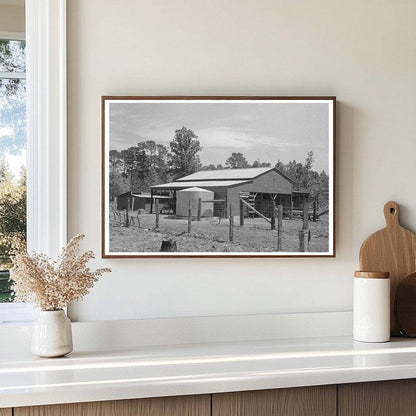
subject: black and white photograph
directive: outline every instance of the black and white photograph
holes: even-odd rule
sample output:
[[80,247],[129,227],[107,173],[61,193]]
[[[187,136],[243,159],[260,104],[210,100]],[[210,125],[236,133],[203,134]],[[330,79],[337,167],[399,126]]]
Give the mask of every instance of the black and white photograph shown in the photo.
[[335,97],[102,97],[103,170],[102,207],[103,257],[162,257],[166,256],[223,257],[335,256],[334,204],[335,150]]

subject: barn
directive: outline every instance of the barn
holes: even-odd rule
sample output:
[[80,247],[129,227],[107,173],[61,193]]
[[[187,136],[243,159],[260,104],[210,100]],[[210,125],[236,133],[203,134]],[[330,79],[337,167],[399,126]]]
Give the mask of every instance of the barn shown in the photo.
[[174,201],[176,201],[176,192],[183,189],[197,187],[214,192],[214,199],[218,201],[214,206],[214,215],[229,215],[231,209],[232,215],[239,215],[240,203],[240,197],[247,199],[253,207],[264,215],[270,217],[274,205],[282,205],[286,212],[295,209],[301,209],[304,202],[309,200],[309,192],[297,192],[293,190],[294,181],[277,169],[268,167],[269,168],[257,168],[210,170],[202,171],[180,178],[173,182],[151,186],[151,196],[171,194]]
[[118,195],[116,199],[117,205],[117,210],[125,210],[127,209],[132,211],[142,209],[146,211],[151,211],[151,207],[153,203],[154,199],[158,198],[162,207],[165,205],[169,206],[171,202],[171,196],[154,195],[147,193],[138,193],[136,194],[129,191],[122,194]]

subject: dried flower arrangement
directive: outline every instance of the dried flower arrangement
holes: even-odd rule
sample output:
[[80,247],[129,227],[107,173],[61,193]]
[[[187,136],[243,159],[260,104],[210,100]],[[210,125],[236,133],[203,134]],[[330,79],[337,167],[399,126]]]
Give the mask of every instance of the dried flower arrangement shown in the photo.
[[13,287],[16,302],[27,302],[36,304],[40,309],[48,311],[59,310],[69,305],[72,301],[80,299],[87,294],[102,274],[112,270],[108,268],[103,268],[91,271],[86,264],[95,257],[92,251],[88,251],[82,254],[78,254],[80,242],[85,235],[76,235],[62,250],[61,254],[55,262],[44,254],[35,254],[29,255],[26,249],[17,252],[13,259],[13,266],[10,272],[10,277],[13,282]]

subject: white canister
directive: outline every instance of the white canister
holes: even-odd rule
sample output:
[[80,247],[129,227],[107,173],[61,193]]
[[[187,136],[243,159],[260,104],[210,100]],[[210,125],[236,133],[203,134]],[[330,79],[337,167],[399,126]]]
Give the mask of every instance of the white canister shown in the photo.
[[389,273],[385,272],[367,272],[359,271],[354,273],[353,315],[353,336],[354,340],[364,342],[386,342],[390,340],[390,282]]

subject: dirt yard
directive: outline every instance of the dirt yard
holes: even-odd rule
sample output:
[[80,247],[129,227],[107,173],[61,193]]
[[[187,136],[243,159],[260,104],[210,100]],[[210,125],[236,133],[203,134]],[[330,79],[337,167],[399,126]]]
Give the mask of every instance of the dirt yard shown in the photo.
[[[229,219],[222,219],[220,223],[218,218],[203,218],[200,222],[193,220],[191,226],[191,233],[187,233],[188,225],[187,218],[180,218],[166,214],[160,214],[159,228],[155,229],[155,214],[140,214],[140,227],[135,219],[135,224],[127,227],[114,220],[114,215],[110,213],[110,252],[159,252],[163,240],[176,240],[178,252],[277,252],[277,231],[271,230],[270,224],[260,218],[246,218],[244,227],[240,227],[239,217],[234,217],[234,242],[229,242]],[[308,222],[311,235],[309,246],[309,252],[328,252],[328,215],[322,217],[316,222]],[[291,220],[283,219],[282,250],[286,252],[299,252],[299,244],[298,231],[302,226],[302,221],[298,219]],[[136,218],[137,212],[129,213]]]

